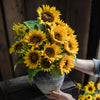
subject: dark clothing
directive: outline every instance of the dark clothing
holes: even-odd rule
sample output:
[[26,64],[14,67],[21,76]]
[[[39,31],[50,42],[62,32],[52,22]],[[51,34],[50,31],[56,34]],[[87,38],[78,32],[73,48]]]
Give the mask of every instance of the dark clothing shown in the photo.
[[94,75],[98,77],[100,77],[100,60],[94,59],[93,59],[95,67],[94,70]]

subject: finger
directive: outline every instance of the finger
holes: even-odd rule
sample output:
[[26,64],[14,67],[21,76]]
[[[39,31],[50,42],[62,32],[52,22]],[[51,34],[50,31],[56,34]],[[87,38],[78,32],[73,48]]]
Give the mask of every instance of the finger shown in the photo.
[[60,89],[58,92],[60,97],[61,95],[65,96],[63,95],[68,95],[69,97],[70,94],[62,92]]
[[56,91],[59,93],[62,93],[62,91],[60,90]]
[[56,91],[54,91],[50,92],[51,95],[56,97],[56,98],[60,96],[60,92]]
[[59,98],[60,94],[59,95],[58,91],[51,91],[49,97],[55,98],[55,99]]
[[44,95],[47,97],[51,99],[56,99],[56,97],[51,95]]

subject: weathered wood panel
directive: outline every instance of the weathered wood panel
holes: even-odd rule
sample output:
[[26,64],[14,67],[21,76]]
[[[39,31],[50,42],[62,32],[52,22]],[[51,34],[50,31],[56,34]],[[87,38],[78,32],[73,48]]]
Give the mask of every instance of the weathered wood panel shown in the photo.
[[[92,4],[91,17],[90,27],[89,36],[88,46],[87,55],[87,59],[97,58],[98,60],[97,55],[98,50],[100,35],[100,26],[99,28],[100,20],[100,8],[99,1],[97,0],[92,0]],[[96,78],[94,76],[93,78],[89,76],[90,75],[85,75],[85,80],[86,78],[85,82],[87,80],[88,82],[88,79],[91,80],[95,80],[93,81],[96,82]],[[89,78],[90,77],[90,79]]]
[[25,19],[28,20],[33,20],[37,19],[38,15],[36,11],[39,6],[43,6],[42,5],[47,3],[47,0],[25,0]]
[[[1,0],[3,1],[3,5],[4,9],[5,17],[7,28],[7,32],[9,40],[8,42],[10,46],[11,45],[14,43],[15,43],[14,33],[13,33],[12,29],[13,23],[16,23],[17,25],[18,22],[23,23],[21,22],[25,20],[24,15],[24,0],[9,0],[11,1],[7,0]],[[19,65],[19,67],[17,67],[15,74],[15,76],[19,76],[24,74],[26,70],[24,66],[25,65]],[[10,56],[12,56],[12,60],[13,64],[14,65],[17,59],[17,55],[16,57],[14,53],[13,55]]]
[[100,34],[99,29],[100,31],[99,23],[100,25],[100,8],[99,1],[97,0],[93,0],[92,6],[91,19],[90,27],[89,38],[88,50],[87,57],[89,59],[93,59],[91,58],[96,57],[98,45],[99,45]]
[[11,67],[10,58],[8,51],[8,48],[6,35],[4,25],[5,27],[4,23],[5,25],[4,21],[4,17],[2,9],[1,2],[0,3],[0,39],[1,37],[0,42],[0,71],[2,78],[2,80],[6,80],[12,78],[13,78],[13,72]]
[[67,12],[68,8],[67,10],[68,6],[67,8],[68,0],[47,0],[47,4],[51,6],[55,6],[57,10],[59,10],[61,12],[61,16],[60,16],[63,21],[67,22]]

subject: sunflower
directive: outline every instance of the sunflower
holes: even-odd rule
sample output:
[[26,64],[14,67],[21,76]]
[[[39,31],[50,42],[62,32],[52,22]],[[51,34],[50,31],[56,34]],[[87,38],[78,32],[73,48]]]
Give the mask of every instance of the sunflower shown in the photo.
[[77,85],[79,89],[79,91],[82,87],[81,83],[77,83]]
[[97,84],[97,89],[100,90],[100,82],[98,83]]
[[94,98],[92,99],[95,100],[100,100],[100,94],[96,94]]
[[74,62],[73,56],[63,56],[59,63],[60,71],[61,69],[61,73],[64,77],[64,72],[67,74],[72,70],[70,69],[74,67],[73,61]]
[[29,69],[33,69],[37,68],[38,65],[40,61],[41,57],[40,56],[40,52],[36,50],[31,49],[32,50],[28,50],[30,51],[26,52],[24,59],[25,60],[24,63],[25,63],[28,68],[29,66]]
[[37,18],[41,20],[40,24],[46,24],[50,25],[54,23],[58,20],[59,20],[60,16],[61,15],[59,10],[56,10],[56,7],[51,7],[48,5],[44,6],[46,5],[41,6],[44,8],[38,7],[37,12],[39,16],[39,17]]
[[29,45],[37,46],[42,44],[43,42],[46,38],[46,35],[42,32],[44,31],[40,32],[40,30],[33,29],[35,30],[32,31],[31,29],[28,34],[25,35],[24,40],[29,43]]
[[78,100],[85,100],[85,96],[84,96],[80,94],[78,98]]
[[84,97],[80,97],[82,98],[78,98],[78,100],[85,100]]
[[67,38],[66,36],[68,35],[64,35],[68,33],[67,32],[65,28],[65,27],[58,25],[53,25],[50,32],[50,29],[49,31],[51,36],[54,41],[58,43],[64,44],[64,43]]
[[94,82],[93,81],[89,81],[88,84],[93,85],[94,85]]
[[88,93],[94,93],[96,89],[94,85],[89,84],[85,86],[84,90]]
[[54,66],[49,60],[50,59],[44,58],[42,60],[41,58],[40,67],[43,69],[41,70],[47,71],[47,72],[51,70]]
[[16,41],[11,47],[9,50],[9,53],[12,54],[14,52],[19,52],[24,51],[23,46],[24,48],[24,41],[22,40],[18,41]]
[[85,100],[84,97],[80,97],[82,98],[78,98],[78,100]]
[[46,58],[47,58],[52,61],[57,60],[63,56],[59,55],[62,51],[59,46],[54,43],[52,44],[47,44],[44,46],[44,50],[43,54],[45,57]]
[[85,95],[85,100],[92,100],[92,96],[90,95]]
[[70,54],[74,55],[78,53],[79,48],[78,47],[78,43],[76,39],[75,40],[75,36],[73,36],[67,41],[66,42],[64,45],[64,48],[66,51],[67,52]]
[[17,37],[21,37],[25,35],[23,34],[25,34],[27,29],[28,29],[25,25],[18,23],[19,24],[14,24],[12,28],[12,29],[16,34]]

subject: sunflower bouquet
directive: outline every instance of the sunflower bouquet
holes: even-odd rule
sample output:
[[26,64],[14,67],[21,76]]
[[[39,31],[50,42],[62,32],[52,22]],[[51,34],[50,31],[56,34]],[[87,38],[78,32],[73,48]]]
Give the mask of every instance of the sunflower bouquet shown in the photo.
[[25,63],[28,71],[28,74],[30,82],[31,82],[33,77],[35,76],[37,72],[42,71],[46,72],[50,72],[52,76],[56,78],[57,77],[60,75],[64,76],[64,73],[68,74],[74,66],[73,62],[76,61],[76,54],[77,54],[79,49],[78,47],[78,43],[76,37],[76,35],[74,35],[74,30],[66,23],[60,19],[60,16],[61,14],[59,10],[56,10],[56,7],[51,7],[48,5],[43,5],[42,7],[38,7],[37,12],[39,16],[36,20],[32,20],[26,21],[21,24],[20,23],[16,24],[13,25],[12,30],[14,31],[17,41],[11,46],[9,50],[9,51],[11,55],[14,51],[17,55],[18,53],[18,58],[14,67],[15,70],[18,63]]
[[83,86],[79,83],[77,83],[77,84],[79,88],[80,94],[78,100],[100,100],[100,82],[98,82],[95,86],[93,81],[89,81],[88,84],[82,87]]

